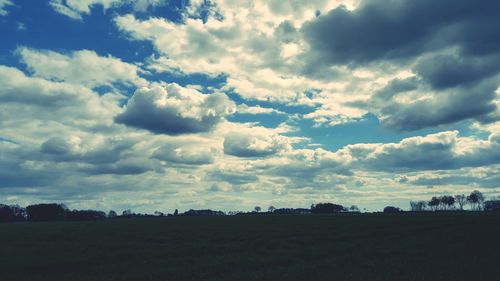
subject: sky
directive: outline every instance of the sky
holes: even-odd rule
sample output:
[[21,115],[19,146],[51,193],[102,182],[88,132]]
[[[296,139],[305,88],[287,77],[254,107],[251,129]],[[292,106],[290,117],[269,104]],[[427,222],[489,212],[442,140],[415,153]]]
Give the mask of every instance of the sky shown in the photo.
[[438,0],[238,0],[0,0],[0,203],[25,205],[46,202],[63,202],[71,208],[144,212],[200,209],[251,211],[255,207],[309,207],[312,203],[331,202],[373,211],[391,205],[409,209],[409,200],[421,200],[444,194],[466,194],[478,189],[491,199],[500,196],[500,1]]

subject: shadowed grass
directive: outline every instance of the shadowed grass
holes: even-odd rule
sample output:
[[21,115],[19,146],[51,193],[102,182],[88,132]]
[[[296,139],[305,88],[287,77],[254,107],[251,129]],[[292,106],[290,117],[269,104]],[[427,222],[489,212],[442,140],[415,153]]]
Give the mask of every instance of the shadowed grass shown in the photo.
[[500,214],[454,213],[374,215],[248,216],[214,217],[178,217],[151,219],[123,219],[88,222],[59,222],[0,224],[0,280],[72,280],[76,281],[125,280],[215,280],[497,280],[500,276],[498,261],[500,246]]

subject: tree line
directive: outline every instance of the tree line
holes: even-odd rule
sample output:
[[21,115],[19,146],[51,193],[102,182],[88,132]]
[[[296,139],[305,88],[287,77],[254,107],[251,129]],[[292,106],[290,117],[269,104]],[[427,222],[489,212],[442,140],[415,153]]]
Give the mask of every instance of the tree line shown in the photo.
[[451,196],[453,195],[434,196],[428,201],[423,200],[419,201],[410,201],[410,210],[415,212],[432,211],[464,211],[467,206],[473,211],[500,211],[500,200],[486,200],[484,195],[479,190],[474,190],[469,195],[461,194]]
[[[261,206],[256,206],[253,211],[249,212],[233,211],[226,213],[222,211],[216,211],[209,209],[197,210],[191,209],[183,213],[179,213],[177,209],[171,214],[167,214],[157,211],[152,214],[147,214],[135,213],[130,210],[125,210],[120,214],[112,210],[107,213],[95,210],[71,210],[64,204],[51,203],[47,204],[38,204],[30,205],[25,208],[15,205],[10,205],[0,204],[0,222],[39,221],[75,221],[126,218],[149,217],[180,216],[208,216],[241,215],[274,214],[279,215],[296,214],[300,215],[311,214],[357,213],[360,213],[360,209],[355,205],[348,207],[332,203],[323,203],[313,204],[308,208],[275,208],[273,205],[268,207],[267,212],[262,210]],[[471,211],[500,211],[500,200],[485,200],[485,196],[479,191],[475,190],[469,195],[445,195],[436,197],[432,197],[429,201],[410,201],[410,212],[436,211],[464,211],[467,205]],[[392,213],[403,212],[400,208],[392,206],[386,206],[383,210],[384,213]]]

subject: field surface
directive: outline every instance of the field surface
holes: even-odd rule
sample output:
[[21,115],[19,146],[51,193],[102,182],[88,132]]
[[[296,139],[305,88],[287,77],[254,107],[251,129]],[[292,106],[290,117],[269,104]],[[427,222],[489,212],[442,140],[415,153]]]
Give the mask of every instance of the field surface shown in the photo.
[[5,281],[69,280],[73,281],[130,280],[136,281],[147,280],[163,281],[198,280],[386,280],[500,280],[500,214],[448,214],[342,215],[279,216],[268,215],[219,217],[173,217],[153,219],[123,219],[88,222],[55,222],[0,224],[0,280]]

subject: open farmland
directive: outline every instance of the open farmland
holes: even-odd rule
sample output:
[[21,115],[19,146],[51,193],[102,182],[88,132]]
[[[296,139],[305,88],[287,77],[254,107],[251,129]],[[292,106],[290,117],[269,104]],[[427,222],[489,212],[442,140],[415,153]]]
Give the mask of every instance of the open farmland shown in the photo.
[[0,280],[53,280],[95,281],[104,280],[298,280],[498,280],[500,276],[499,258],[500,248],[500,213],[454,213],[330,215],[277,216],[264,215],[210,217],[173,217],[153,219],[122,219],[86,222],[52,222],[0,224]]

